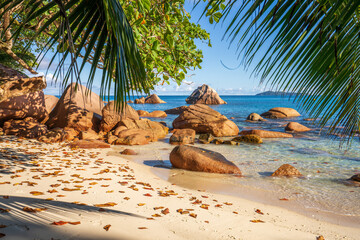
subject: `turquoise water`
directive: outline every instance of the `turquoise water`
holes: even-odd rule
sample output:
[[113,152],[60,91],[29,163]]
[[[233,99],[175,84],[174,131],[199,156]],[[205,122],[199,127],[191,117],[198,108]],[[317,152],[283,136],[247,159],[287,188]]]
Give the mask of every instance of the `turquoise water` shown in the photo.
[[[239,146],[217,145],[210,144],[206,145],[195,145],[222,153],[226,158],[238,165],[245,177],[243,178],[226,177],[217,179],[222,183],[234,186],[243,186],[270,191],[280,198],[288,198],[299,203],[304,207],[343,215],[360,217],[360,187],[349,185],[347,179],[353,175],[360,172],[360,145],[358,136],[352,143],[351,147],[339,148],[340,141],[336,139],[331,139],[316,126],[303,119],[307,117],[305,113],[301,112],[302,116],[291,120],[301,123],[313,129],[311,132],[296,134],[290,139],[265,139],[262,145],[255,145],[243,144]],[[288,97],[270,96],[221,96],[228,104],[211,107],[229,118],[234,117],[233,121],[238,125],[240,130],[246,128],[253,128],[280,131],[284,132],[284,126],[289,120],[268,120],[267,122],[253,123],[244,122],[246,118],[252,111],[260,114],[274,107],[285,107],[298,108]],[[184,105],[186,96],[160,96],[167,104],[130,104],[137,110],[144,110],[149,111],[169,109]],[[305,178],[286,179],[272,178],[268,176],[284,163],[292,164],[303,174]],[[162,161],[170,167],[168,156],[159,154],[159,156],[148,156]],[[165,121],[169,126],[178,115],[168,115],[167,119],[152,119],[156,121]]]

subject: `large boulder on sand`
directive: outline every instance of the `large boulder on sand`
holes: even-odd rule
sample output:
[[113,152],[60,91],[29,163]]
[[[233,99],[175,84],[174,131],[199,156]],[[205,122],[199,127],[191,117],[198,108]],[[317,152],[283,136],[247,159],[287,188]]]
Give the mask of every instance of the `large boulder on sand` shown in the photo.
[[296,169],[296,168],[289,164],[284,164],[280,166],[271,176],[280,177],[299,177],[303,175]]
[[35,119],[39,122],[41,122],[48,117],[48,113],[47,113],[45,105],[44,95],[43,91],[34,92],[28,93],[24,95],[13,97],[8,98],[0,103],[0,122],[4,122],[11,119],[24,119],[30,117]]
[[173,134],[170,138],[170,144],[174,145],[193,144],[194,144],[195,138],[195,134],[196,134],[195,130],[191,129],[176,129],[173,133]]
[[[97,130],[104,103],[97,94],[91,92],[84,86],[73,83],[68,86],[59,100],[57,104],[49,116],[49,120],[45,123],[51,128],[57,128],[55,127],[65,128],[63,127],[73,128],[78,131],[86,131],[89,129]],[[88,92],[88,95],[84,94]]]
[[22,120],[16,120],[12,119],[4,123],[3,130],[6,135],[14,135],[19,137],[32,138],[37,138],[42,135],[46,134],[48,130],[47,129],[46,125],[41,124],[34,119],[29,117]]
[[107,132],[113,129],[122,119],[126,119],[139,120],[139,116],[137,112],[131,106],[126,104],[122,109],[120,108],[121,109],[116,108],[116,102],[114,101],[110,101],[102,110],[102,117],[103,115],[100,125],[100,130],[104,132]]
[[262,117],[273,119],[286,118],[302,116],[294,109],[290,108],[279,107],[275,107],[277,108],[273,108],[266,112],[261,114]]
[[262,138],[292,138],[293,136],[293,135],[286,133],[272,131],[260,130],[244,130],[240,132],[240,135],[256,135],[261,137]]
[[228,104],[223,100],[222,100],[216,91],[204,83],[202,86],[200,86],[195,90],[193,92],[186,100],[186,103],[191,104],[204,104],[209,105]]
[[285,131],[302,132],[310,131],[311,129],[299,123],[295,122],[291,122],[287,124],[285,128]]
[[57,103],[59,100],[60,99],[55,96],[51,95],[45,95],[45,103],[46,109],[48,113],[52,113],[51,112],[57,104]]
[[170,161],[173,167],[192,171],[196,171],[213,173],[230,174],[234,174],[241,175],[241,171],[236,165],[229,161],[222,155],[219,153],[205,149],[185,145],[181,145],[174,148],[170,154]]
[[194,129],[198,133],[210,133],[217,137],[230,136],[234,136],[238,135],[239,130],[236,124],[228,119],[223,115],[206,105],[200,104],[196,104],[188,106],[173,122],[173,127],[176,129],[182,129],[187,128]]

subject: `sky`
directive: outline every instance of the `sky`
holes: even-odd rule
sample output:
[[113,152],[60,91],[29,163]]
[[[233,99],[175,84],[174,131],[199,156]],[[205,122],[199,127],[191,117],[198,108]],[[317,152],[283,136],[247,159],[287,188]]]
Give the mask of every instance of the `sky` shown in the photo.
[[[222,40],[227,22],[215,24],[210,24],[206,17],[199,19],[203,11],[202,7],[193,8],[193,0],[185,0],[185,10],[191,14],[191,21],[200,24],[210,35],[212,47],[208,47],[207,43],[197,40],[195,43],[203,52],[204,57],[201,65],[203,69],[197,69],[189,72],[184,82],[179,87],[174,81],[170,85],[156,86],[153,92],[159,95],[188,95],[199,86],[206,84],[215,89],[221,95],[252,95],[267,90],[264,85],[259,85],[259,79],[251,75],[251,67],[247,70],[241,65],[236,52],[236,43],[231,45],[227,41]],[[61,90],[59,85],[51,81],[53,70],[51,68],[46,77],[48,85],[48,87],[44,90],[45,94],[61,95]],[[45,75],[49,60],[46,57],[38,69],[39,74]],[[92,90],[96,93],[99,93],[99,83],[96,79]],[[88,73],[89,65],[82,75],[82,79],[86,79],[86,73]]]

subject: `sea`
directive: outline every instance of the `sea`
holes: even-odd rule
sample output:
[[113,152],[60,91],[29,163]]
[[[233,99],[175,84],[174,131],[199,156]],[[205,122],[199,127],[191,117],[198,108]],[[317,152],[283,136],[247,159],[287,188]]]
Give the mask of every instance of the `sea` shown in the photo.
[[[304,121],[308,117],[294,101],[294,97],[284,96],[220,96],[228,103],[223,105],[210,105],[210,107],[234,121],[240,129],[260,129],[284,132],[284,126],[290,121],[295,121],[307,126],[313,130],[309,132],[294,134],[294,138],[264,139],[263,145],[244,144],[236,146],[208,144],[195,144],[195,146],[212,150],[220,153],[239,167],[244,176],[240,178],[228,176],[223,176],[176,170],[171,168],[171,164],[169,160],[169,151],[173,148],[168,145],[168,138],[158,143],[152,143],[147,146],[135,147],[140,151],[148,151],[143,163],[161,169],[172,169],[165,175],[162,170],[156,172],[167,180],[186,187],[191,187],[197,181],[196,187],[214,191],[224,194],[231,194],[252,199],[256,198],[266,204],[270,200],[280,206],[291,203],[301,209],[306,209],[313,213],[323,212],[335,216],[349,216],[360,225],[360,185],[354,185],[348,179],[355,174],[360,173],[360,144],[359,137],[354,138],[350,145],[345,144],[341,145],[340,139],[332,137],[326,134],[326,129],[321,129],[313,121]],[[269,120],[265,122],[251,123],[245,121],[247,116],[252,113],[263,113],[274,107],[287,107],[296,109],[301,113],[301,117],[286,119]],[[167,103],[161,104],[130,104],[135,110],[145,110],[150,112],[156,110],[165,110],[185,105],[186,96],[158,96]],[[294,166],[303,174],[303,178],[274,178],[270,176],[277,168],[286,163]],[[173,121],[178,115],[170,115],[163,119],[151,119],[155,121],[164,121],[171,129]],[[204,181],[196,180],[200,176]],[[186,178],[190,181],[181,180]]]

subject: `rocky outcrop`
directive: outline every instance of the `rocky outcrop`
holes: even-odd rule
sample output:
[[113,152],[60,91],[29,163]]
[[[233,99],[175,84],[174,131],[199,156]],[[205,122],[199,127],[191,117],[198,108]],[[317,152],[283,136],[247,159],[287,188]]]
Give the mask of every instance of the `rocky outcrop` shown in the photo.
[[82,131],[79,133],[79,137],[81,140],[94,139],[98,139],[100,138],[99,134],[94,131],[95,130],[90,129],[86,131]]
[[252,134],[248,134],[250,135],[246,135],[233,138],[231,141],[239,142],[254,143],[259,144],[263,143],[263,141],[260,136]]
[[15,70],[0,64],[0,102],[10,98],[25,95],[29,93],[32,93],[40,91],[46,87],[46,82],[43,76],[37,77],[29,78],[25,75]]
[[255,113],[251,113],[247,118],[246,120],[249,121],[266,121],[266,119],[262,118],[259,114]]
[[300,132],[301,132],[311,131],[311,129],[299,123],[295,122],[291,122],[287,124],[285,128],[285,131]]
[[46,95],[44,96],[46,109],[48,113],[52,113],[51,112],[54,108],[59,100],[60,99],[55,96],[51,95]]
[[142,97],[138,99],[137,100],[136,98],[134,103],[137,104],[145,104],[145,99],[146,98]]
[[302,116],[294,109],[290,108],[276,107],[277,108],[273,108],[266,112],[260,115],[263,117],[273,119],[286,118]]
[[97,140],[77,140],[79,141],[75,141],[69,144],[69,147],[74,148],[81,148],[85,149],[98,148],[110,148],[110,145],[104,142],[105,141]]
[[148,112],[143,110],[137,110],[137,114],[138,113],[140,117],[144,117],[157,118],[166,118],[167,116],[167,114],[163,111],[157,110],[152,112]]
[[43,91],[37,91],[20,96],[14,97],[9,98],[1,102],[0,103],[0,122],[4,123],[2,122],[12,119],[18,119],[16,120],[24,119],[30,117],[35,119],[39,122],[41,122],[49,116],[46,110],[45,104],[44,95]]
[[46,125],[41,124],[34,119],[32,118],[26,118],[22,120],[14,120],[14,119],[7,121],[4,123],[3,130],[6,135],[14,135],[19,137],[32,138],[37,138],[47,133],[47,129]]
[[[57,128],[55,127],[65,128],[63,127],[73,128],[78,131],[86,131],[89,129],[98,130],[98,126],[100,122],[100,116],[102,113],[103,106],[103,102],[97,94],[90,92],[88,92],[87,88],[81,85],[77,85],[74,83],[67,87],[57,104],[49,116],[49,120],[45,123],[51,128]],[[89,95],[84,95],[87,91]]]
[[178,115],[182,113],[182,112],[188,108],[188,106],[182,106],[180,107],[179,107],[171,109],[165,110],[165,113],[170,114]]
[[289,164],[284,164],[280,166],[271,176],[276,177],[299,177],[303,175],[296,169],[296,168]]
[[170,154],[170,161],[173,167],[192,171],[196,171],[213,173],[230,174],[234,174],[241,175],[241,171],[236,165],[229,161],[222,155],[220,153],[204,149],[185,145],[181,145],[174,148]]
[[256,135],[262,138],[292,138],[293,136],[293,135],[286,133],[272,131],[260,130],[244,130],[240,132],[240,135]]
[[209,105],[228,104],[223,100],[222,100],[215,90],[205,84],[202,84],[204,85],[200,86],[195,90],[193,92],[186,100],[186,103],[191,104],[204,104]]
[[118,139],[115,140],[115,144],[118,145],[145,145],[149,143],[150,142],[157,141],[152,132],[148,130],[138,129],[128,129],[122,131],[117,135]]
[[156,94],[153,94],[147,97],[146,98],[142,97],[138,99],[135,99],[135,104],[155,104],[166,103],[166,102],[160,99]]
[[[156,141],[159,139],[165,138],[165,137],[168,133],[168,128],[157,122],[151,121],[147,119],[135,120],[126,119],[121,121],[120,121],[118,125],[118,128],[122,128],[122,130],[118,132],[120,133],[126,129],[133,129],[146,130],[150,132],[151,132],[151,141]],[[117,128],[114,132],[116,133]],[[118,135],[120,134],[115,134]]]
[[173,134],[170,138],[170,144],[174,145],[193,144],[194,144],[195,138],[195,134],[196,134],[195,130],[191,129],[176,129],[173,133]]
[[198,133],[210,133],[216,137],[229,136],[233,136],[238,135],[239,130],[236,124],[225,117],[218,112],[207,106],[202,104],[197,104],[187,107],[180,116],[175,119],[172,126],[176,129],[182,129],[187,128],[194,129]]
[[112,101],[111,100],[102,110],[102,119],[100,125],[100,130],[104,132],[108,132],[114,128],[121,120],[126,119],[139,120],[139,116],[137,112],[130,106],[126,104],[123,108],[118,109],[116,106],[116,102]]

